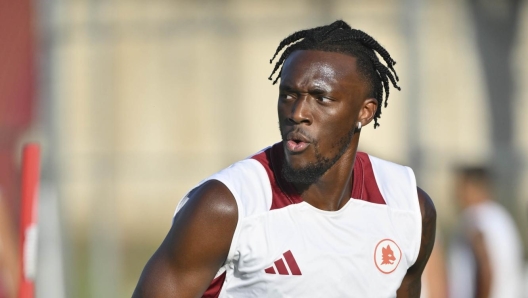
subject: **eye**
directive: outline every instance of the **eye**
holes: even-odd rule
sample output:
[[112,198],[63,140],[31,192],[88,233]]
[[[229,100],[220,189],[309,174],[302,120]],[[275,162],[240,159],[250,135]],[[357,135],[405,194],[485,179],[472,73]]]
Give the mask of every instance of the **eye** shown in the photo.
[[324,103],[328,103],[333,101],[333,100],[327,97],[322,96],[318,96],[320,97],[317,97],[317,100]]
[[294,98],[293,94],[284,93],[280,93],[280,95],[279,95],[281,99],[285,100],[289,100],[294,99]]

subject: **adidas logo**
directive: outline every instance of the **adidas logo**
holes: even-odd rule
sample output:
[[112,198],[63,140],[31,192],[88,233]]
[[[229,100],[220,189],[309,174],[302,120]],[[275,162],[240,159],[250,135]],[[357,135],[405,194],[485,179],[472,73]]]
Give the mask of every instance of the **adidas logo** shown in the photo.
[[275,264],[264,270],[268,274],[275,274],[286,275],[302,275],[302,274],[293,255],[290,250],[289,250],[282,255],[284,256],[273,263]]

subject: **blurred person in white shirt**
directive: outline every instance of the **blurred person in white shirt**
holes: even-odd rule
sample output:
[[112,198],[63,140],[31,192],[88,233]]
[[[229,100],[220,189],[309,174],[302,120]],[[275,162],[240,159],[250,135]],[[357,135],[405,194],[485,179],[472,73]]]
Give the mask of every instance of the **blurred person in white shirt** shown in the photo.
[[491,199],[492,189],[489,171],[484,167],[464,167],[458,169],[457,178],[457,201],[462,210],[456,233],[450,248],[449,265],[449,271],[450,297],[455,298],[481,297],[502,298],[517,298],[522,296],[523,268],[522,245],[518,231],[510,214],[500,205]]

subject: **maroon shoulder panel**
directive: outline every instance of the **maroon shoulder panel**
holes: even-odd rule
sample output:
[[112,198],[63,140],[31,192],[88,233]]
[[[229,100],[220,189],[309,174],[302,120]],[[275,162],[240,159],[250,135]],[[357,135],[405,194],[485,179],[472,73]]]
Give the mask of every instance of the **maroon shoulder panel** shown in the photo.
[[203,295],[202,298],[218,298],[226,277],[226,272],[225,272],[214,279],[213,280]]
[[282,144],[282,142],[275,144],[271,147],[252,157],[254,159],[260,162],[264,166],[269,178],[272,190],[272,204],[270,210],[282,208],[291,204],[301,203],[302,199],[291,184],[283,179],[281,175],[282,165],[284,161],[284,154]]
[[[291,183],[284,180],[281,175],[282,166],[284,161],[284,153],[281,141],[280,142],[252,157],[263,165],[268,175],[272,189],[272,203],[271,210],[281,208],[292,204],[299,203],[303,201]],[[354,165],[353,184],[351,195],[352,198],[366,201],[378,204],[386,204],[384,199],[379,190],[368,154],[361,152],[357,152]]]
[[354,181],[351,197],[355,199],[358,199],[378,204],[386,204],[386,203],[378,187],[369,156],[363,152],[357,152],[355,160],[353,177]]

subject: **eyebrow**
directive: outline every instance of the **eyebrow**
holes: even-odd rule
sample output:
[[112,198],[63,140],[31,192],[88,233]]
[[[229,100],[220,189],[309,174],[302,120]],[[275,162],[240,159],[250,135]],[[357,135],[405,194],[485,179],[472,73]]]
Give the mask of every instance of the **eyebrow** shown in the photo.
[[[310,87],[308,92],[312,94],[325,94],[330,92],[331,88],[327,88],[325,85],[327,84],[321,84],[320,82],[316,82],[313,87]],[[279,86],[279,90],[284,91],[298,92],[298,89],[286,83],[281,83]]]
[[296,89],[291,86],[290,85],[281,83],[279,86],[279,90],[284,91],[296,91]]
[[313,94],[320,95],[326,94],[330,91],[325,90],[325,89],[318,86],[315,87],[310,89],[309,92],[311,94]]

